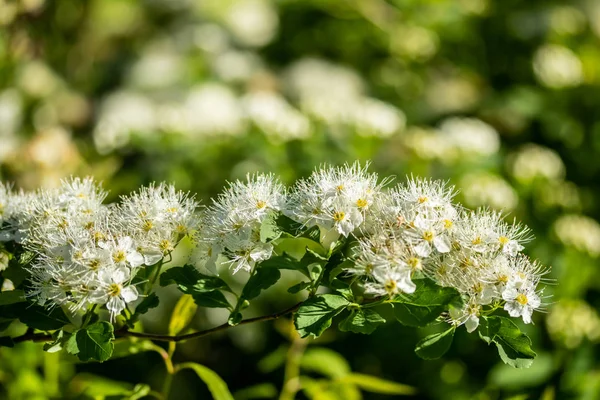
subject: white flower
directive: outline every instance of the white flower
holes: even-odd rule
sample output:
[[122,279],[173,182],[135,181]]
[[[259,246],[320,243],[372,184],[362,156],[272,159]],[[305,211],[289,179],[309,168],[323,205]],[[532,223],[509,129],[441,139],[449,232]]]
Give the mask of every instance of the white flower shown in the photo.
[[127,303],[137,300],[138,296],[137,290],[133,285],[124,286],[130,280],[130,273],[128,269],[124,267],[118,267],[113,269],[107,269],[103,270],[98,273],[98,282],[100,286],[91,293],[90,299],[93,303],[100,304],[105,304],[111,315],[111,320],[114,321],[115,317],[125,309]]
[[523,285],[519,286],[513,285],[509,285],[503,290],[502,297],[506,302],[504,308],[509,314],[512,317],[521,317],[526,324],[531,323],[531,317],[534,310],[539,308],[541,304],[541,300],[538,294],[537,294],[533,285]]
[[416,286],[411,279],[411,274],[412,270],[406,265],[403,266],[393,267],[381,267],[373,269],[372,275],[375,280],[375,283],[368,283],[365,285],[366,293],[378,295],[389,295],[391,296],[400,293],[414,293]]
[[110,252],[111,258],[115,266],[120,267],[129,265],[132,268],[136,268],[144,264],[145,260],[143,256],[138,252],[132,238],[128,236],[121,237],[116,240],[105,241],[98,243],[99,247]]

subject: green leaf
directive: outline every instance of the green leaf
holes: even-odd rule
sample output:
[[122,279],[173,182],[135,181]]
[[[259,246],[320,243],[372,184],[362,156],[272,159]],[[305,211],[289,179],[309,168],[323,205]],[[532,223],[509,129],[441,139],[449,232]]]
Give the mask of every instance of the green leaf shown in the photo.
[[8,305],[17,303],[26,302],[25,294],[23,290],[12,290],[0,292],[0,306]]
[[178,335],[181,331],[187,327],[195,315],[197,310],[197,306],[194,299],[191,295],[184,294],[177,302],[172,313],[169,325],[169,335]]
[[303,354],[300,364],[301,368],[307,371],[318,373],[331,378],[338,378],[349,374],[351,370],[349,363],[342,355],[328,348],[316,347],[311,347]]
[[379,325],[383,324],[387,321],[374,310],[370,308],[364,309],[352,310],[350,315],[339,324],[339,329],[342,331],[347,331],[356,333],[369,334],[373,332]]
[[204,292],[200,292],[192,293],[192,296],[197,305],[201,307],[216,308],[230,308],[231,306],[222,292],[214,290],[216,291]]
[[280,213],[272,211],[273,212],[269,212],[263,221],[260,228],[260,241],[264,243],[274,240],[281,236],[282,232],[277,223],[279,214]]
[[309,274],[310,276],[308,269],[301,262],[290,255],[286,253],[281,254],[283,255],[274,256],[264,261],[259,264],[259,268],[264,269],[269,269],[290,270],[299,271],[309,278]]
[[141,315],[147,313],[150,309],[155,308],[159,305],[159,298],[156,293],[152,293],[147,296],[137,305],[133,318],[137,319]]
[[226,298],[220,290],[231,291],[228,285],[220,278],[201,274],[193,265],[185,265],[182,267],[174,267],[164,272],[160,277],[160,282],[161,286],[166,286],[172,284],[177,284],[179,288],[183,293],[191,295],[198,306],[213,308],[230,308],[230,305]]
[[214,400],[234,400],[234,399],[228,388],[226,383],[212,370],[204,366],[194,363],[187,362],[189,363],[182,363],[177,366],[177,370],[186,369],[192,369],[207,386]]
[[16,303],[0,306],[0,314],[3,318],[10,319],[10,318],[17,319],[29,327],[32,328],[46,331],[59,329],[71,322],[59,306],[51,309],[48,309],[38,305],[26,302],[19,302],[21,303]]
[[160,286],[167,286],[171,284],[177,284],[182,292],[189,294],[193,292],[204,291],[222,290],[231,291],[228,285],[221,279],[217,277],[205,275],[201,273],[192,265],[187,264],[181,267],[173,267],[164,272],[160,277]]
[[281,275],[280,271],[278,269],[270,268],[266,268],[259,266],[254,274],[250,278],[244,287],[242,291],[241,297],[247,300],[251,300],[259,296],[262,290],[264,290],[272,286],[280,279]]
[[517,325],[512,322],[509,318],[498,316],[491,316],[487,317],[483,316],[480,319],[480,324],[478,330],[480,337],[488,344],[495,343],[501,358],[506,364],[516,368],[527,368],[531,366],[536,354],[531,348],[531,341],[529,337],[520,331]]
[[98,361],[102,362],[108,360],[112,354],[114,346],[113,342],[114,338],[114,333],[112,324],[104,321],[90,325],[86,328],[78,330],[75,334],[77,347],[78,350],[77,355],[81,361]]
[[423,327],[434,321],[442,312],[447,311],[450,305],[460,307],[462,300],[460,294],[456,289],[437,285],[432,281],[428,279],[420,279],[414,281],[416,288],[415,292],[411,294],[401,294],[395,297],[392,301],[394,308],[394,313],[398,321],[405,325],[415,327]]
[[271,383],[261,383],[239,390],[235,392],[234,397],[237,400],[264,399],[273,399],[277,397],[278,391],[275,385]]
[[53,353],[56,352],[61,351],[66,340],[65,334],[63,330],[58,330],[60,331],[55,332],[52,336],[54,340],[51,342],[45,343],[43,347],[43,350],[49,353]]
[[293,294],[295,294],[310,287],[312,284],[312,282],[301,282],[297,284],[292,286],[293,287],[288,288],[287,292]]
[[386,380],[373,376],[356,373],[352,373],[334,381],[337,383],[342,383],[356,385],[361,389],[370,392],[391,395],[412,395],[416,394],[416,389],[410,386]]
[[342,296],[337,294],[322,294],[310,298],[301,304],[294,316],[294,323],[297,330],[301,337],[305,337],[311,335],[318,337],[331,325],[332,319],[349,305],[349,301]]
[[456,328],[453,326],[443,332],[434,334],[427,336],[418,342],[415,349],[416,354],[420,357],[427,360],[437,359],[447,352],[451,345],[453,340],[453,336]]

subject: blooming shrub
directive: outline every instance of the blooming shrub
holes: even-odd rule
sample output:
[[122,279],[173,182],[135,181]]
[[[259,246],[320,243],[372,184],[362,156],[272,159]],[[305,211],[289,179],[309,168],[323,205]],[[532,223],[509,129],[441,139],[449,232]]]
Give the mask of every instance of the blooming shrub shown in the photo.
[[[382,179],[358,163],[339,167],[323,166],[288,189],[272,174],[251,174],[246,181],[234,181],[209,205],[202,209],[192,196],[164,183],[145,187],[113,204],[102,204],[107,194],[92,178],[65,180],[57,190],[15,191],[5,184],[0,185],[0,215],[3,267],[14,289],[0,293],[2,325],[18,319],[32,329],[23,336],[1,338],[5,346],[27,340],[46,341],[48,352],[63,349],[85,361],[103,361],[111,358],[115,339],[132,336],[173,342],[203,336],[206,330],[177,337],[186,324],[167,335],[144,334],[133,329],[140,316],[160,303],[153,284],[176,285],[196,306],[229,309],[228,323],[209,331],[293,313],[295,327],[301,337],[321,335],[340,314],[339,330],[369,334],[385,321],[379,310],[390,306],[396,319],[406,326],[419,327],[437,323],[447,328],[416,343],[416,354],[426,359],[439,358],[450,347],[455,330],[463,324],[468,332],[477,331],[485,343],[495,343],[503,361],[515,367],[528,367],[535,356],[529,339],[508,316],[531,324],[533,312],[542,308],[544,295],[539,286],[548,270],[523,254],[524,244],[531,239],[530,230],[519,223],[506,223],[501,213],[484,209],[470,211],[453,202],[456,190],[444,182],[411,177],[405,182],[392,187],[392,179]],[[278,314],[245,320],[242,313],[250,302],[280,279],[282,270],[294,270],[302,280],[288,289],[290,293],[306,292],[306,300]],[[194,249],[187,265],[169,266],[174,250],[183,239],[192,241]],[[218,274],[223,267],[248,277],[241,293],[235,292]]]

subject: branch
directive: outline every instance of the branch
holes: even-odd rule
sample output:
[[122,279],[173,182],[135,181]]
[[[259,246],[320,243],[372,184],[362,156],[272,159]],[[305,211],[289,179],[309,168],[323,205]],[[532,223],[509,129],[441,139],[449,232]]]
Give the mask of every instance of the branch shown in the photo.
[[[208,329],[183,335],[175,336],[136,332],[130,331],[125,328],[115,331],[115,337],[118,338],[132,337],[143,338],[157,341],[178,342],[202,337],[219,331],[223,331],[234,327],[252,323],[277,319],[293,312],[300,308],[301,302],[289,308],[280,312],[268,315],[243,320],[237,325],[232,326],[227,323]],[[40,333],[36,334],[29,332],[17,337],[11,339],[13,343],[18,343],[27,341],[38,342],[47,342],[53,339],[51,335]]]

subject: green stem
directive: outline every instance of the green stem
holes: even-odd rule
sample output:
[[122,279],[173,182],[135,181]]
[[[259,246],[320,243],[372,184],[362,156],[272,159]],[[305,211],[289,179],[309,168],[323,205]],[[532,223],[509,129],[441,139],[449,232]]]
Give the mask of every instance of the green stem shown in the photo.
[[86,327],[89,323],[98,305],[99,304],[94,304],[86,313],[83,318],[81,327],[83,328]]
[[160,274],[163,264],[163,259],[162,259],[156,264],[155,265],[157,266],[155,274],[152,277],[147,284],[145,290],[144,295],[148,295],[151,292],[154,285]]
[[294,332],[294,337],[291,345],[287,353],[284,376],[284,381],[282,391],[278,400],[293,400],[300,387],[300,363],[307,345],[307,340],[302,339],[298,334]]

